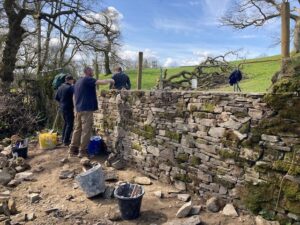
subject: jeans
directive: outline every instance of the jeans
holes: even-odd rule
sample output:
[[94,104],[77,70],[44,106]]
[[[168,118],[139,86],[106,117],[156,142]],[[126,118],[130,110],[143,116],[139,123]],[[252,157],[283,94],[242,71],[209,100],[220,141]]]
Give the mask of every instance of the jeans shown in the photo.
[[79,148],[80,153],[86,153],[86,151],[92,135],[93,123],[93,112],[91,111],[85,111],[83,112],[76,112],[75,115],[75,126],[70,147],[70,149],[77,149]]
[[70,143],[70,139],[72,131],[73,131],[74,119],[74,114],[73,110],[63,110],[62,112],[64,121],[64,125],[62,133],[62,140],[64,144],[68,144]]

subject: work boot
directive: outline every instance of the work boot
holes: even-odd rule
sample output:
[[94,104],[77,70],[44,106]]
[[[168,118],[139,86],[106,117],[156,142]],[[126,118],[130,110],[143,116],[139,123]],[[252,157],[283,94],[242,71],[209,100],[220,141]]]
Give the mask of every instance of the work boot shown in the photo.
[[89,158],[88,153],[87,155],[87,150],[79,150],[78,158],[83,158],[84,157]]
[[76,157],[77,156],[79,151],[77,147],[72,147],[72,145],[69,149],[69,157]]

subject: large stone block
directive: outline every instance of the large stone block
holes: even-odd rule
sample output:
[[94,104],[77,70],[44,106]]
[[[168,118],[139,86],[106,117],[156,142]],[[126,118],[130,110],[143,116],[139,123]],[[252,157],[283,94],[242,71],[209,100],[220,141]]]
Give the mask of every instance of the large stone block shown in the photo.
[[251,119],[259,120],[263,118],[263,111],[258,109],[251,109],[250,107],[248,114],[253,118]]
[[242,125],[243,124],[237,121],[235,121],[232,119],[227,120],[229,121],[219,124],[222,128],[223,127],[236,130],[240,129]]
[[154,156],[159,157],[160,156],[160,152],[159,148],[151,146],[148,146],[147,148],[147,152],[154,155]]
[[214,137],[219,138],[223,137],[226,130],[225,128],[219,127],[211,127],[208,133],[210,136]]
[[200,119],[199,122],[199,124],[205,126],[209,127],[213,127],[216,126],[217,123],[215,119]]

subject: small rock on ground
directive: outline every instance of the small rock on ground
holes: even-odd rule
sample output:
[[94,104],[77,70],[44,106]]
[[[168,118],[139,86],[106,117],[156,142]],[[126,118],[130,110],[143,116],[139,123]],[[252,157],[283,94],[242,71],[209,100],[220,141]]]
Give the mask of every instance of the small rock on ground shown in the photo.
[[187,203],[182,206],[178,211],[176,215],[177,218],[181,218],[186,217],[188,216],[192,208],[192,203],[191,201]]
[[153,193],[155,194],[154,195],[158,198],[162,198],[163,196],[162,191],[157,191]]
[[115,188],[112,186],[107,186],[105,189],[104,193],[103,194],[104,199],[110,199],[114,197],[114,192]]
[[36,217],[34,213],[27,213],[29,214],[25,214],[25,221],[32,221],[36,219]]
[[188,194],[178,194],[177,197],[180,201],[182,201],[186,202],[190,200],[191,196]]
[[41,199],[40,195],[36,193],[31,193],[33,194],[29,194],[27,197],[29,198],[30,202],[30,203],[34,203],[40,200]]
[[118,179],[118,175],[115,173],[117,172],[111,171],[107,172],[105,174],[105,181],[111,182],[119,180]]
[[202,208],[202,206],[200,205],[198,206],[193,206],[189,214],[189,216],[199,215]]
[[20,172],[22,173],[17,173],[14,179],[20,181],[28,181],[32,180],[33,176],[33,173],[31,172]]
[[193,217],[182,219],[176,219],[165,223],[162,225],[184,225],[182,224],[187,225],[199,225],[201,224],[201,220],[199,216],[191,216]]
[[255,219],[256,225],[280,225],[280,223],[276,221],[270,221],[266,220],[262,217],[261,216],[257,216]]
[[62,179],[67,179],[70,178],[68,179],[74,178],[75,174],[74,171],[68,170],[64,170],[60,172],[59,178]]
[[111,166],[116,169],[119,170],[121,170],[125,168],[125,162],[124,161],[120,159],[121,160],[118,160],[112,163]]
[[234,204],[226,204],[226,205],[223,209],[222,214],[229,216],[238,217],[238,214],[234,206],[232,205]]
[[208,199],[206,203],[206,206],[207,210],[211,211],[212,212],[218,212],[220,209],[220,207],[218,199],[219,198],[213,197],[209,199]]
[[134,182],[141,185],[151,185],[152,183],[150,179],[151,178],[145,177],[136,177],[135,179],[134,177]]

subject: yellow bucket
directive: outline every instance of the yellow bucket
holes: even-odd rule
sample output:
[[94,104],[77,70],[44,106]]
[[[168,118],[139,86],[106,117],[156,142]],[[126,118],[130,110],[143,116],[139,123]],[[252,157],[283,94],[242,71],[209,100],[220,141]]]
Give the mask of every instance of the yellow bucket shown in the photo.
[[39,144],[41,149],[45,150],[50,149],[54,149],[57,145],[57,133],[40,133],[39,136]]

